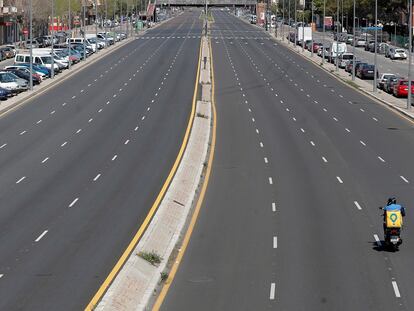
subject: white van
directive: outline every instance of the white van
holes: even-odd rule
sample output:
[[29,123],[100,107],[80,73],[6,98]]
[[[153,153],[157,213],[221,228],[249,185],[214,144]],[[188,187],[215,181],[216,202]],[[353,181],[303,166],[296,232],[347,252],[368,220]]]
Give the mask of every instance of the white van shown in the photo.
[[[69,43],[69,39],[71,43],[78,43],[83,44],[84,40],[84,38],[82,37],[77,37],[75,38],[67,38],[66,41],[67,45]],[[91,43],[87,38],[85,38],[85,42],[86,46],[92,47],[91,48],[94,53],[95,51],[96,53],[96,44]]]
[[[69,67],[69,61],[68,57],[66,58],[60,56],[58,50],[57,52],[54,48],[53,56],[55,63],[57,63],[60,68],[65,69]],[[33,55],[39,56],[48,55],[52,55],[52,49],[50,48],[40,48],[38,49],[33,49],[32,51]]]
[[[52,67],[52,56],[48,55],[33,55],[33,63],[36,64],[41,65],[49,69],[53,68]],[[25,53],[20,53],[16,54],[14,61],[15,64],[26,63],[30,63],[30,53],[28,52],[23,52]],[[54,67],[55,72],[59,72],[60,70],[59,66],[55,62]]]
[[335,41],[331,43],[331,45],[329,59],[329,60],[331,63],[335,63],[335,59],[340,55],[347,52],[347,47],[346,43],[342,42],[337,42]]

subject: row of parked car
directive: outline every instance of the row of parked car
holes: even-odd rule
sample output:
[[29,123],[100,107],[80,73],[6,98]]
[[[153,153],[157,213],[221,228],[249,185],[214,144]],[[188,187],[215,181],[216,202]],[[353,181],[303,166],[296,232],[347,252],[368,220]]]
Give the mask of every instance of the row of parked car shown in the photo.
[[[54,74],[58,74],[69,67],[69,64],[73,65],[88,57],[96,51],[114,43],[127,37],[125,33],[101,33],[97,35],[86,35],[85,38],[67,38],[65,43],[54,44],[53,49],[49,47],[27,49],[20,49],[15,46],[8,46],[14,58],[14,64],[4,67],[0,72],[0,99],[4,100],[25,91],[29,89],[30,77],[32,76],[33,85],[37,85]],[[32,72],[30,72],[30,55],[32,52]]]
[[[378,71],[375,71],[375,65],[367,63],[354,59],[354,54],[346,52],[347,48],[345,42],[334,42],[329,46],[323,46],[323,44],[319,42],[313,42],[313,46],[311,40],[307,40],[305,43],[305,48],[310,51],[312,51],[322,58],[324,56],[327,61],[336,64],[338,61],[338,67],[351,74],[352,74],[353,67],[355,70],[355,76],[361,79],[369,79],[373,80],[376,73],[378,80],[377,87],[382,90],[397,97],[408,97],[408,81],[406,78],[390,73],[384,73],[380,75]],[[414,82],[411,82],[412,94],[414,94]],[[303,43],[299,42],[297,43],[300,45]],[[355,67],[353,66],[353,62],[355,62]],[[336,51],[340,51],[337,54]]]

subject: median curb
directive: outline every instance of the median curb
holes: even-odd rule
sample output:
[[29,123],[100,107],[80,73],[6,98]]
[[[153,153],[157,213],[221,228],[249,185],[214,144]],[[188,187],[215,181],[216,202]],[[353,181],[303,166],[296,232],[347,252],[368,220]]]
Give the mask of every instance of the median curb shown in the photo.
[[[188,143],[178,168],[156,212],[140,240],[94,310],[147,310],[153,303],[159,288],[168,277],[169,265],[177,253],[177,248],[198,195],[199,190],[203,182],[203,175],[206,168],[210,150],[209,145],[211,138],[211,129],[213,125],[212,110],[212,102],[206,99],[212,98],[210,93],[196,102]],[[207,78],[211,68],[205,68],[202,60],[205,55],[209,55],[208,41],[204,36],[201,43],[200,56],[198,63],[200,74],[196,83],[200,85],[211,84],[211,77]]]

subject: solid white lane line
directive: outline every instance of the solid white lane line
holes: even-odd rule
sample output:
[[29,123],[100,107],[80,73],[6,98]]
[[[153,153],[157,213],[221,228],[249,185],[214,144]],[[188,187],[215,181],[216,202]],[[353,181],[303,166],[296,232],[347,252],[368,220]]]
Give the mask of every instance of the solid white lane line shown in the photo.
[[273,248],[276,249],[277,247],[277,236],[274,236],[273,239]]
[[61,144],[61,147],[63,147],[68,143],[66,142],[65,142]]
[[326,163],[329,161],[323,156],[322,155],[322,160]]
[[357,201],[354,201],[354,203],[358,210],[362,210],[361,206],[360,205]]
[[400,177],[404,182],[409,183],[409,182],[405,177],[401,175]]
[[124,143],[126,146],[128,144],[130,140],[126,140]]
[[38,237],[35,241],[35,242],[39,242],[48,232],[48,230],[46,230],[39,236]]
[[94,181],[96,181],[100,178],[101,174],[97,174],[93,180]]
[[271,283],[270,292],[270,297],[269,295],[270,300],[274,300],[275,298],[275,283]]
[[338,176],[336,177],[339,183],[343,184],[343,183],[342,179]]
[[377,234],[374,234],[374,238],[378,246],[381,246],[382,244]]
[[26,176],[21,177],[18,181],[17,179],[16,184],[18,184],[24,180],[25,178],[26,180]]
[[401,297],[398,286],[396,282],[397,281],[392,281],[392,284],[394,291],[396,297],[399,298]]
[[44,163],[47,161],[48,161],[49,157],[47,157],[43,159],[41,163],[43,164]]
[[260,147],[263,148],[264,146],[262,142],[260,142]]
[[382,157],[378,156],[378,158],[381,162],[385,162],[385,161]]
[[24,135],[26,132],[26,130],[25,130],[20,133],[18,134],[20,135]]
[[116,156],[115,154],[111,160],[112,161],[113,161],[117,158],[117,154]]
[[275,212],[276,212],[276,203],[273,202],[272,205],[272,211]]
[[5,143],[1,145],[0,148],[1,149],[5,147],[6,145],[7,147],[7,143]]
[[75,198],[69,205],[68,207],[70,208],[74,206],[79,199],[80,198]]
[[365,142],[360,140],[360,143],[364,146],[366,146],[366,143]]
[[264,161],[267,165],[268,161],[267,157],[264,157]]

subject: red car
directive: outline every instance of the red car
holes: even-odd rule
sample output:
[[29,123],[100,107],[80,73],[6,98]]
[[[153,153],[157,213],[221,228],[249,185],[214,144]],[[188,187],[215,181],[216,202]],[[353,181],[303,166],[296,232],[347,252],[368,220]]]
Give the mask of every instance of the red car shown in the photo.
[[[396,97],[408,97],[408,80],[404,79],[400,79],[394,84],[393,95]],[[414,94],[414,83],[412,80],[411,85],[411,93]]]

